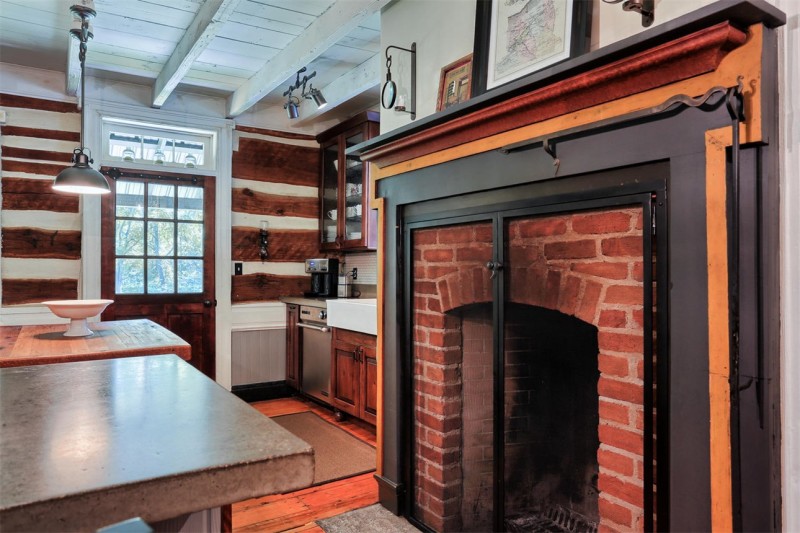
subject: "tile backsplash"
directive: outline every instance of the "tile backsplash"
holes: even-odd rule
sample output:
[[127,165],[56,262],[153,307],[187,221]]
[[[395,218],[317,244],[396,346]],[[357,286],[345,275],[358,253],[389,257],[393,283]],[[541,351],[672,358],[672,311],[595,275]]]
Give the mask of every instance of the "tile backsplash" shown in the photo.
[[377,252],[366,252],[368,253],[346,254],[344,257],[344,267],[340,265],[340,269],[350,271],[354,268],[358,268],[358,275],[354,283],[361,285],[377,284]]

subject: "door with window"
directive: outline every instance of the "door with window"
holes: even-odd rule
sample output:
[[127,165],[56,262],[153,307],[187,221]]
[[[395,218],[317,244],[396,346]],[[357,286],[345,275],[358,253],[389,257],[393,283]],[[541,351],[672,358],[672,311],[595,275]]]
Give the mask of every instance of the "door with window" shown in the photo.
[[103,320],[151,319],[186,340],[192,347],[191,364],[213,379],[215,375],[215,353],[214,220],[214,178],[207,176],[166,175],[143,172],[112,171],[112,194],[104,196],[102,210],[102,297],[115,301],[102,315]]

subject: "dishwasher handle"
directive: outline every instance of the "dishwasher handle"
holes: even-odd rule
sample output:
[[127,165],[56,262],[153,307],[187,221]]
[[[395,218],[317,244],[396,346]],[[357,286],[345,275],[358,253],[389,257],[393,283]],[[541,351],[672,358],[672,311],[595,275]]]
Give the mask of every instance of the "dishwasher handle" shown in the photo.
[[314,325],[307,323],[299,322],[298,321],[297,326],[302,328],[306,328],[318,331],[325,333],[329,332],[330,330],[331,329],[326,326],[320,326]]

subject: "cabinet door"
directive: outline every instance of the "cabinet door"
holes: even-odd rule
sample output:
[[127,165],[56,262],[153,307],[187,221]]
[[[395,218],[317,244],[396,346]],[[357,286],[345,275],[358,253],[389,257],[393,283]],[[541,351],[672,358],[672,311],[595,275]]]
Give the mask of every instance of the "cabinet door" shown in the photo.
[[341,233],[339,229],[340,223],[339,202],[340,190],[339,169],[342,162],[340,157],[341,151],[339,145],[339,139],[336,138],[322,147],[322,182],[320,190],[321,211],[320,226],[321,249],[329,249],[337,247],[339,242],[338,238]]
[[301,385],[300,380],[301,373],[300,366],[300,338],[297,324],[299,316],[299,305],[287,304],[286,335],[286,381],[289,386],[299,390]]
[[[364,226],[363,222],[368,215],[366,199],[365,166],[361,161],[359,156],[344,156],[345,164],[341,194],[343,195],[344,222],[343,247],[348,248],[363,246]],[[344,148],[346,149],[361,143],[365,140],[364,128],[360,127],[344,135]]]
[[351,343],[334,340],[331,359],[331,393],[333,406],[353,416],[359,416],[360,384],[360,363],[358,359],[358,346]]
[[377,401],[377,363],[376,350],[374,346],[363,346],[361,368],[362,366],[362,378],[361,382],[362,388],[360,418],[374,425],[377,421],[377,412],[378,408]]

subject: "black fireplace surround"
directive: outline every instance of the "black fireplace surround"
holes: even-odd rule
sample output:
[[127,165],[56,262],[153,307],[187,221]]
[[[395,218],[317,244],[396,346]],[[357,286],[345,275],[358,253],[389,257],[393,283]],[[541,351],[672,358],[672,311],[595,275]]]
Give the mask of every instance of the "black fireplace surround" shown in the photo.
[[[498,210],[531,208],[634,195],[652,195],[658,238],[657,348],[655,376],[658,416],[653,432],[659,437],[650,481],[657,486],[657,497],[647,511],[657,516],[657,530],[710,531],[708,295],[706,232],[706,131],[732,125],[722,94],[700,108],[685,107],[638,120],[593,128],[557,140],[558,167],[540,143],[509,151],[489,151],[377,180],[376,197],[384,199],[383,341],[383,463],[379,483],[381,504],[400,514],[412,516],[413,494],[411,406],[410,306],[409,225],[476,216]],[[728,187],[728,234],[739,254],[729,254],[729,286],[734,300],[730,314],[738,345],[738,375],[731,388],[732,466],[734,529],[746,531],[780,530],[779,341],[778,209],[779,200],[776,144],[768,142],[740,146],[738,190]],[[364,155],[389,143],[495,103],[569,72],[613,60],[723,20],[741,28],[764,23],[762,122],[766,139],[777,139],[776,40],[774,28],[786,22],[783,14],[765,1],[743,0],[714,4],[619,43],[558,66],[359,145],[350,151]],[[730,149],[728,159],[729,181],[734,175]]]

